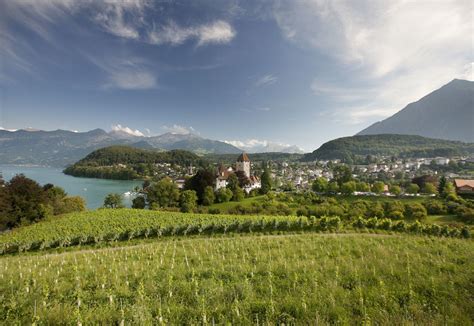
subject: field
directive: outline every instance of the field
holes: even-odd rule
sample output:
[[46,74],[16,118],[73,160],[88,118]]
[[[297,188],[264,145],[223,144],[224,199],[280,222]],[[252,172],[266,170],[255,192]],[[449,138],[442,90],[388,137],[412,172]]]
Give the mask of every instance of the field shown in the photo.
[[125,324],[225,324],[275,324],[279,323],[318,324],[381,324],[470,325],[474,320],[474,243],[469,240],[424,237],[405,235],[345,234],[338,235],[306,233],[290,235],[252,235],[212,238],[167,238],[125,247],[95,249],[49,254],[25,254],[0,258],[0,320],[5,324]]
[[47,250],[56,248],[88,245],[107,244],[136,239],[167,237],[171,236],[212,235],[252,233],[305,232],[365,231],[398,232],[462,238],[470,237],[470,232],[468,228],[451,227],[447,225],[441,226],[435,223],[427,224],[371,218],[367,219],[360,218],[354,221],[342,220],[338,217],[313,218],[290,216],[189,214],[183,213],[128,209],[102,209],[94,211],[69,214],[19,228],[7,233],[0,235],[0,254],[9,254],[28,251]]

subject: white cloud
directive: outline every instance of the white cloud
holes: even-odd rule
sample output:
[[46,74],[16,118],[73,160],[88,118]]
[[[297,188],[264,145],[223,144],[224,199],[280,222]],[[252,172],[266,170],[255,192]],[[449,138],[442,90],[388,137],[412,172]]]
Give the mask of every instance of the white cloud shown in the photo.
[[167,132],[177,134],[195,134],[197,133],[195,129],[192,127],[191,126],[187,127],[176,124],[169,126],[163,126],[162,129]]
[[255,82],[255,86],[258,87],[260,87],[270,85],[275,83],[278,79],[278,78],[271,74],[268,74],[261,77]]
[[134,136],[141,137],[146,137],[144,136],[146,135],[137,129],[134,130],[128,127],[124,126],[121,125],[121,124],[117,124],[112,126],[112,131],[124,133]]
[[192,38],[196,39],[199,45],[211,44],[212,43],[221,44],[230,42],[235,37],[236,33],[232,26],[226,21],[219,20],[214,22],[197,26],[185,27],[178,26],[175,22],[171,21],[166,25],[156,28],[149,33],[148,38],[150,43],[155,44],[164,44],[179,45]]
[[[473,5],[470,0],[420,1],[393,0],[389,2],[385,1],[355,1],[347,0],[335,1],[313,0],[302,0],[292,2],[278,1],[274,7],[274,17],[280,28],[284,37],[304,47],[312,47],[344,65],[344,81],[351,85],[362,85],[364,86],[341,88],[341,81],[335,86],[324,82],[319,76],[310,87],[316,94],[328,96],[345,104],[338,111],[349,119],[357,117],[358,121],[364,121],[376,116],[385,117],[455,78],[465,78],[472,79],[472,46],[474,31],[472,20]],[[365,102],[365,108],[360,103]]]
[[246,151],[250,153],[269,152],[281,152],[302,153],[304,150],[296,146],[292,146],[292,145],[279,142],[274,142],[266,140],[252,139],[246,140],[225,140],[224,142],[234,146],[242,150]]

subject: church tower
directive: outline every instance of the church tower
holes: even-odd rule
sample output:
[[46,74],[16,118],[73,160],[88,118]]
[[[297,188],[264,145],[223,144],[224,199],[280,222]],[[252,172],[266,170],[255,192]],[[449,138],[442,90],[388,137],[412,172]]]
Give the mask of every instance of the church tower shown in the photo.
[[248,178],[250,178],[250,161],[248,156],[244,151],[238,158],[236,164],[236,171],[243,171]]

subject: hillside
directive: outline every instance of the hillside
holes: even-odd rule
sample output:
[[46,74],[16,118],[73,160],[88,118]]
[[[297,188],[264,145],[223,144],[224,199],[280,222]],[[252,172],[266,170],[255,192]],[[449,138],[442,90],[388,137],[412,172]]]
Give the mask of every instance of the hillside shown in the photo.
[[181,150],[161,151],[123,146],[112,146],[96,150],[74,164],[65,169],[64,173],[69,175],[83,177],[91,177],[109,179],[119,179],[126,180],[140,178],[151,174],[151,171],[156,163],[167,163],[183,167],[184,168],[190,165],[201,165],[202,161],[196,154],[186,151]]
[[358,135],[387,134],[395,134],[418,135],[432,138],[463,141],[466,142],[474,142],[474,82],[465,80],[459,80],[455,79],[446,85],[422,98],[416,102],[409,104],[403,109],[394,115],[382,121],[376,123],[358,133]]
[[[362,324],[369,319],[374,324],[444,324],[447,320],[457,325],[471,325],[474,317],[471,299],[473,288],[473,244],[471,240],[398,233],[345,233],[332,223],[321,228],[325,219],[309,221],[305,218],[289,217],[241,216],[190,214],[135,210],[97,210],[63,217],[30,225],[0,236],[0,248],[5,255],[0,256],[2,275],[0,282],[3,303],[0,308],[0,324],[37,324],[155,324],[160,321],[166,324],[322,324]],[[38,251],[33,254],[23,253],[29,250]]]
[[364,135],[340,138],[327,142],[311,153],[305,155],[301,160],[306,161],[340,159],[346,162],[364,160],[367,155],[378,156],[394,156],[404,158],[433,157],[442,156],[456,156],[461,155],[474,154],[474,143],[466,143],[454,141],[426,138],[421,136],[405,135],[384,134],[382,135]]
[[63,167],[72,164],[97,149],[114,145],[127,145],[140,148],[151,149],[172,150],[177,149],[188,150],[198,154],[216,153],[221,154],[236,154],[242,152],[237,148],[224,142],[207,139],[193,134],[178,134],[168,133],[158,136],[150,137],[136,136],[116,131],[107,132],[101,129],[96,129],[88,132],[75,132],[63,130],[48,131],[34,130],[20,130],[14,131],[0,130],[0,164],[27,164]]

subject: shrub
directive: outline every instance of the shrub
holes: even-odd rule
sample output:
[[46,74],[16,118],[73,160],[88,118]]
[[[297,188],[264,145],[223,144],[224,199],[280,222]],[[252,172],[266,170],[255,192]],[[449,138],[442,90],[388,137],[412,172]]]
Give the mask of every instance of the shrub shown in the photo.
[[407,217],[412,219],[421,220],[425,219],[427,216],[427,211],[425,207],[422,204],[418,203],[411,203],[405,205],[406,209],[406,213]]

